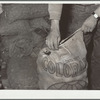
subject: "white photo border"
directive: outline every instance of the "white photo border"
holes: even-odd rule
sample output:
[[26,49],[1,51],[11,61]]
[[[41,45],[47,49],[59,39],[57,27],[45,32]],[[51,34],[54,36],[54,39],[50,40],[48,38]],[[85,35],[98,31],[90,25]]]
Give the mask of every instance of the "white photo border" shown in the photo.
[[[94,90],[0,90],[0,99],[100,99],[100,91],[98,90],[92,91]],[[7,3],[12,3],[23,4],[21,3],[28,4],[38,4],[36,3],[43,4],[100,4],[100,1],[0,1],[0,3],[6,4]]]

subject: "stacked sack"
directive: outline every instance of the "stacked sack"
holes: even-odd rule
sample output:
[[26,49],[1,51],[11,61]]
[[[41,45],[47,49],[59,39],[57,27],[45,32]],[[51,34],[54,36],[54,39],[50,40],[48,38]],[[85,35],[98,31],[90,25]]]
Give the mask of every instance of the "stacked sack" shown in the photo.
[[50,22],[48,18],[48,6],[45,4],[4,4],[3,7],[3,12],[0,17],[0,33],[2,40],[2,46],[1,53],[3,62],[6,62],[7,64],[7,73],[9,88],[12,89],[37,89],[39,88],[37,84],[38,80],[36,67],[36,63],[37,55],[41,48],[44,46],[45,42],[45,38],[47,35],[49,31],[50,26]]

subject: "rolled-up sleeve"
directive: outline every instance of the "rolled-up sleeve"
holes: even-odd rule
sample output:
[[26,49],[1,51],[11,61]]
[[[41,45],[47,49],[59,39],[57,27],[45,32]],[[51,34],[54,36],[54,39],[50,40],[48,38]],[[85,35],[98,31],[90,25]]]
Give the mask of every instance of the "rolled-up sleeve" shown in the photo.
[[60,20],[61,15],[62,11],[62,6],[64,5],[60,4],[50,4],[49,3],[48,8],[50,19]]

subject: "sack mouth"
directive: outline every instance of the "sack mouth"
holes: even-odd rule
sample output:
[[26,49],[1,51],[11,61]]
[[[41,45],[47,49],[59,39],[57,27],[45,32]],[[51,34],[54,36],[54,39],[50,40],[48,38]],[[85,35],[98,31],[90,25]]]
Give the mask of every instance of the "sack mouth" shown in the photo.
[[61,45],[64,43],[76,34],[77,34],[78,31],[81,31],[81,28],[79,28],[79,29],[74,32],[74,33],[70,35],[66,38],[60,42],[60,46]]

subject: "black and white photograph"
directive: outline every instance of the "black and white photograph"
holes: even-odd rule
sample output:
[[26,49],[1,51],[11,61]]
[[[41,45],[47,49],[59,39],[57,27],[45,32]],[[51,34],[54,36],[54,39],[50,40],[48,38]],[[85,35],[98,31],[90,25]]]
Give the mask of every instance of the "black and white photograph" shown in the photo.
[[10,90],[38,90],[36,91],[43,90],[82,90],[100,90],[100,50],[100,2],[89,2],[83,3],[79,2],[65,3],[61,2],[61,3],[22,3],[8,3],[10,2],[4,3],[0,2],[0,90],[5,90],[3,91]]

